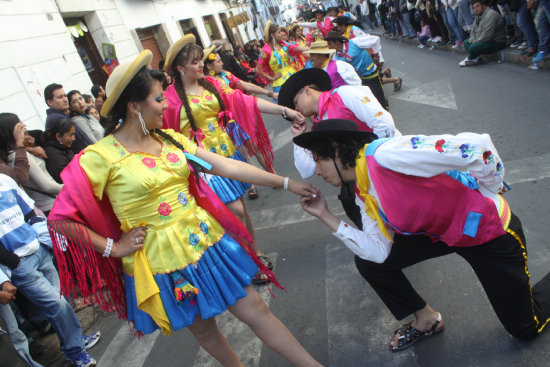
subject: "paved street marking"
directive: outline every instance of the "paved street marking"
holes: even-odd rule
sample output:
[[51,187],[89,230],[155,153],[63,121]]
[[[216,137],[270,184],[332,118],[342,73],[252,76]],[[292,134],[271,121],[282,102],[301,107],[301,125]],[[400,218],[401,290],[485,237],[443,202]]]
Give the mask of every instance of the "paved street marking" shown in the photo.
[[[458,110],[454,93],[453,92],[449,78],[445,78],[434,82],[423,83],[417,87],[412,88],[408,88],[399,93],[393,94],[392,93],[391,98],[427,105],[454,110]],[[408,83],[406,79],[404,77],[404,83]]]
[[504,163],[505,171],[505,181],[509,184],[513,184],[534,181],[544,179],[550,177],[550,153],[540,155],[507,162]]
[[[381,303],[379,298],[368,284],[359,274],[355,267],[353,254],[340,241],[325,246],[326,266],[326,289],[329,362],[329,367],[382,366],[414,365],[415,355],[414,348],[398,353],[373,353],[372,351],[386,350],[392,331],[391,327],[397,324],[393,316]],[[373,314],[375,310],[380,311],[365,324],[358,323],[357,319],[364,319],[365,314]],[[349,312],[351,307],[355,312]]]
[[145,335],[138,339],[137,337],[131,335],[128,324],[124,323],[120,328],[115,336],[110,343],[107,349],[98,362],[98,366],[107,367],[116,367],[123,366],[142,367],[154,344],[159,335],[161,335],[160,330],[157,330],[150,334]]
[[[226,312],[216,318],[217,324],[223,335],[225,335],[237,355],[243,364],[251,367],[260,366],[261,353],[263,345],[261,341],[251,330],[247,325],[239,320],[229,312]],[[199,367],[216,367],[221,365],[202,348],[200,348],[195,360],[194,366]],[[264,300],[269,307],[272,297],[266,286],[259,286],[255,289]],[[275,266],[278,255],[276,252],[267,254]]]

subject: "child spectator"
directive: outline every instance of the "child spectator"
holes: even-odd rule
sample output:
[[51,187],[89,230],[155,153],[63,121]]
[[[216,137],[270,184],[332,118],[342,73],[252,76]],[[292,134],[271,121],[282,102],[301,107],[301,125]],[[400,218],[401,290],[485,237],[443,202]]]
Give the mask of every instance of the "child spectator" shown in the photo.
[[75,127],[72,118],[55,122],[52,127],[46,130],[44,137],[46,144],[45,152],[48,157],[46,164],[46,168],[55,181],[61,184],[63,183],[60,176],[61,171],[67,166],[72,159],[74,154],[70,148],[75,140]]
[[424,48],[426,45],[427,40],[431,38],[431,34],[429,26],[424,20],[421,20],[421,23],[422,31],[418,33],[418,39],[420,43],[418,46],[420,48]]
[[99,112],[95,106],[95,105],[91,106],[88,106],[85,111],[85,115],[89,118],[92,117],[96,119],[98,121],[102,120],[101,119]]

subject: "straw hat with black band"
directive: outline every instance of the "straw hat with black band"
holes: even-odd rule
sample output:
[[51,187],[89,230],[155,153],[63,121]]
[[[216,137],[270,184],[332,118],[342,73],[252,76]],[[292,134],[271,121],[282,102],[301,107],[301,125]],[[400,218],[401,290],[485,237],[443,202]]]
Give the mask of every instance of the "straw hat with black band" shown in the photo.
[[127,86],[134,77],[142,68],[150,66],[153,56],[152,52],[149,50],[144,50],[138,55],[136,59],[131,62],[122,63],[118,66],[116,68],[109,77],[106,84],[105,90],[107,98],[102,107],[101,112],[101,116],[109,117],[114,106]]
[[215,53],[216,45],[212,45],[208,48],[203,50],[203,57],[202,59],[204,63],[205,62],[211,54],[215,56]]
[[175,59],[179,53],[183,48],[189,44],[196,42],[196,37],[192,34],[185,35],[179,40],[172,45],[169,49],[167,53],[165,64],[165,69],[168,73],[173,71],[172,64],[174,63]]
[[315,54],[325,54],[329,56],[330,58],[336,51],[333,49],[329,49],[326,41],[318,41],[311,43],[309,50],[310,51],[304,51],[305,56],[306,55]]
[[270,34],[269,30],[271,26],[274,23],[270,20],[268,20],[264,29],[264,41],[267,43],[269,43],[269,38]]
[[299,146],[310,150],[314,147],[327,141],[334,138],[346,138],[355,140],[365,144],[374,140],[379,139],[377,135],[371,132],[363,131],[359,130],[356,123],[352,121],[343,119],[327,119],[317,123],[310,132],[306,132],[293,138],[293,142]]
[[329,75],[324,70],[317,68],[311,68],[309,69],[304,69],[290,76],[282,86],[279,93],[278,104],[293,109],[295,109],[294,99],[299,90],[308,85],[316,85],[320,91],[328,91],[332,89],[332,83]]

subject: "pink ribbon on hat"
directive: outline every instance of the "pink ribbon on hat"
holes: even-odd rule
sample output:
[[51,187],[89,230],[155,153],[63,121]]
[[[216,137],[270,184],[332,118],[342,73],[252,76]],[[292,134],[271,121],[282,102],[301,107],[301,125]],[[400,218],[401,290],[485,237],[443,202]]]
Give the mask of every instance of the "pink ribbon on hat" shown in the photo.
[[190,136],[190,140],[194,140],[195,139],[199,147],[204,148],[203,144],[200,141],[206,137],[204,133],[203,134],[202,129],[199,128],[195,131],[189,128]]
[[218,123],[223,127],[225,128],[227,124],[228,121],[233,120],[233,115],[231,111],[227,110],[219,112],[218,117]]

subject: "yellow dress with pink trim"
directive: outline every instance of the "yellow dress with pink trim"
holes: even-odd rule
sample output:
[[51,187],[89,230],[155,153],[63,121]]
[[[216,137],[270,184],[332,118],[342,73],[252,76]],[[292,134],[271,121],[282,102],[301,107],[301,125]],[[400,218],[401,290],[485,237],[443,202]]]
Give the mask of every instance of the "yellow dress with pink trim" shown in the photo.
[[[188,177],[190,173],[186,158],[182,151],[161,136],[162,149],[159,156],[138,152],[130,153],[112,134],[85,149],[80,159],[80,163],[90,182],[95,196],[100,200],[107,195],[124,233],[145,223],[149,226],[143,249],[122,259],[126,292],[128,319],[133,321],[137,330],[148,334],[159,328],[165,333],[185,327],[193,323],[199,313],[204,319],[220,314],[230,305],[246,295],[244,288],[249,285],[258,268],[238,243],[226,234],[218,222],[206,211],[197,205],[194,197],[190,194]],[[193,155],[198,147],[182,135],[171,130],[164,130]]]

